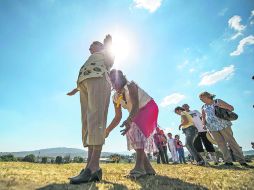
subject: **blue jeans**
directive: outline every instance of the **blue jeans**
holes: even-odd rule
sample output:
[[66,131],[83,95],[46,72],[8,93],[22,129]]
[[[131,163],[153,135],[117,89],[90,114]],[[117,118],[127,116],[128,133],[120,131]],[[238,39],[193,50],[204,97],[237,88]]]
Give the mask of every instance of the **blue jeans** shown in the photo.
[[184,149],[182,148],[177,148],[178,156],[179,154],[179,159],[180,163],[186,163],[184,153]]
[[194,146],[194,142],[197,136],[198,136],[198,132],[196,128],[197,127],[191,126],[190,127],[183,129],[183,133],[185,134],[186,138],[186,146],[191,155],[192,155],[197,162],[201,161],[203,160],[199,153],[197,151],[195,147]]

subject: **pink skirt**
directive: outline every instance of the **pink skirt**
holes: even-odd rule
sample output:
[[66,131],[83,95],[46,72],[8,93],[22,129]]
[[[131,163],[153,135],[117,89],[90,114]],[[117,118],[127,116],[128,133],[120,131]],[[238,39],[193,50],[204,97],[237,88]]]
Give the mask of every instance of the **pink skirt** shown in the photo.
[[126,133],[128,150],[135,149],[143,149],[147,152],[156,152],[157,148],[154,142],[154,140],[153,136],[156,132],[157,123],[158,115],[158,107],[154,100],[150,100],[144,107],[140,109],[136,116],[133,120],[130,130]]

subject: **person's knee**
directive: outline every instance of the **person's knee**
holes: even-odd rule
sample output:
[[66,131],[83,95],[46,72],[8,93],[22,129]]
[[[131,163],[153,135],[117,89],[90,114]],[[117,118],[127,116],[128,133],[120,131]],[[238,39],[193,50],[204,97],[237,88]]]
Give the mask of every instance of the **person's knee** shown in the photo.
[[100,151],[102,150],[102,145],[93,145],[92,148],[93,150]]

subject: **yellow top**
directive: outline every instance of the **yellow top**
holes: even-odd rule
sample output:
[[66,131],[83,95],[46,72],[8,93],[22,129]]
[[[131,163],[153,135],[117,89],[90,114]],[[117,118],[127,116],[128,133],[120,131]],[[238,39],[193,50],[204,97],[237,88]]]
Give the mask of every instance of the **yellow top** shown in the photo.
[[188,123],[184,125],[182,125],[182,129],[189,128],[187,127],[194,126],[193,119],[192,121],[192,116],[188,113],[186,111],[182,111],[181,114],[181,116],[186,116],[186,117],[188,121]]

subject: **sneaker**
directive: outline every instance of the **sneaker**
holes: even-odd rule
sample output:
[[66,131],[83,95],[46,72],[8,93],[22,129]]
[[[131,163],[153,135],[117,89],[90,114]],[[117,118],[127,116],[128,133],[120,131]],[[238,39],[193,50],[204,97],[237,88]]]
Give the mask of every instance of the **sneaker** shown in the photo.
[[205,164],[206,163],[202,160],[203,161],[198,161],[197,164],[199,166],[204,166]]

